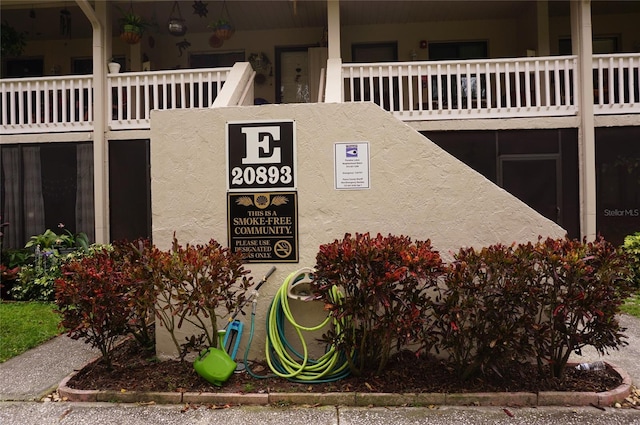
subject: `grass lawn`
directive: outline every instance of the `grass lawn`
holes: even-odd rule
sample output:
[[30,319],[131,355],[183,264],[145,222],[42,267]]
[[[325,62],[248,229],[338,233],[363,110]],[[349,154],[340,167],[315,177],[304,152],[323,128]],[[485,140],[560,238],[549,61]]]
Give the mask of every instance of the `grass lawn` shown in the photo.
[[58,326],[60,320],[58,314],[53,312],[54,304],[38,302],[0,302],[0,363],[4,362],[10,358],[20,354],[29,349],[39,345],[60,333]]
[[640,318],[640,293],[636,293],[636,294],[627,299],[625,303],[621,307],[621,311],[627,314]]

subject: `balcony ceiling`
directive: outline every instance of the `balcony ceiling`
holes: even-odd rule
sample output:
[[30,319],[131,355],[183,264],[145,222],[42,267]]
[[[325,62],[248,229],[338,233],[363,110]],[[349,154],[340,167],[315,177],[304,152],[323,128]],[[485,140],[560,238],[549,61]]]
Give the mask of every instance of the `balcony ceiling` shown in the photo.
[[[386,24],[399,24],[429,21],[455,21],[477,19],[517,17],[526,12],[529,1],[474,1],[452,0],[442,1],[428,0],[416,1],[380,0],[341,1],[341,25]],[[326,0],[282,0],[278,1],[260,0],[249,1],[239,0],[228,0],[226,4],[232,21],[239,31],[282,28],[321,27],[326,26]],[[28,39],[60,39],[60,11],[66,9],[71,13],[71,38],[91,37],[91,26],[74,1],[31,2],[24,0],[2,0],[1,5],[2,19],[7,21],[18,30],[27,33]],[[194,0],[180,0],[179,4],[182,17],[186,20],[189,32],[208,32],[207,25],[219,18],[224,3],[219,0],[201,1],[207,5],[208,13],[206,17],[201,17],[194,13]],[[167,34],[166,26],[173,7],[174,1],[135,0],[132,9],[149,21],[157,23],[157,32]],[[594,1],[593,13],[640,13],[640,1]],[[569,1],[552,0],[549,7],[551,15],[569,15]],[[114,7],[114,18],[120,16],[115,4],[126,10],[130,7],[130,1],[109,1]],[[114,34],[120,32],[115,24]]]

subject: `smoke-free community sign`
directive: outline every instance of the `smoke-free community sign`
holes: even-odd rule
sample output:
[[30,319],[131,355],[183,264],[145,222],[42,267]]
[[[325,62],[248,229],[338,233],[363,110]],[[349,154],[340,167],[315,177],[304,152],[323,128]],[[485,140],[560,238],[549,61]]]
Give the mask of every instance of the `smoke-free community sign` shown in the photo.
[[241,192],[243,193],[228,193],[228,222],[229,247],[234,251],[243,251],[247,262],[298,262],[297,214],[297,192],[277,192],[267,193],[263,192],[251,193]]

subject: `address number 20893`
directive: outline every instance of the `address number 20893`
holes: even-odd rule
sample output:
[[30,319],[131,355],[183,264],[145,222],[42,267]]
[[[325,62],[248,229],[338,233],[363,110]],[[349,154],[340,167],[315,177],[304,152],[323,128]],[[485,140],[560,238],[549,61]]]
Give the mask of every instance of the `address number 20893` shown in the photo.
[[231,184],[235,186],[256,184],[260,185],[273,184],[289,184],[292,180],[292,171],[290,166],[280,166],[282,167],[272,166],[267,167],[263,166],[257,167],[245,167],[244,169],[240,167],[235,167],[231,169],[232,180]]

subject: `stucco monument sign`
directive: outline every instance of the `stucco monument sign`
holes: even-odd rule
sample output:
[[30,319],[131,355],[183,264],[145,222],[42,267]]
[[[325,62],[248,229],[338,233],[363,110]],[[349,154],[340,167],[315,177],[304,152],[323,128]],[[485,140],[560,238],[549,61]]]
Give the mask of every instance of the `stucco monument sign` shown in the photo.
[[[345,233],[365,232],[408,236],[415,240],[430,240],[444,257],[464,246],[482,247],[490,244],[535,241],[538,236],[563,237],[565,231],[427,139],[414,129],[373,103],[345,103],[289,104],[180,110],[153,111],[151,115],[151,154],[153,241],[160,249],[170,249],[174,233],[181,243],[198,243],[212,239],[228,242],[230,248],[247,252],[252,277],[264,275],[276,264],[277,269],[261,289],[260,298],[271,300],[291,271],[315,265],[319,246],[344,237]],[[298,304],[300,323],[315,324],[327,317],[321,303]],[[159,358],[177,356],[173,342],[163,327],[156,330],[156,350]],[[265,323],[269,302],[259,302],[256,311],[256,323]],[[266,328],[257,326],[254,341],[266,340]],[[249,356],[260,359],[265,354],[254,343]],[[191,334],[186,327],[178,336],[181,340]],[[324,346],[316,349],[322,354]]]

